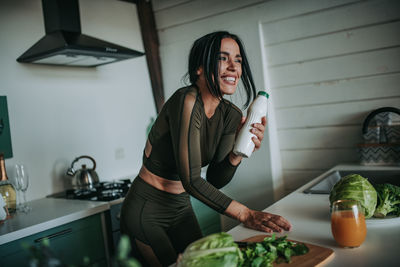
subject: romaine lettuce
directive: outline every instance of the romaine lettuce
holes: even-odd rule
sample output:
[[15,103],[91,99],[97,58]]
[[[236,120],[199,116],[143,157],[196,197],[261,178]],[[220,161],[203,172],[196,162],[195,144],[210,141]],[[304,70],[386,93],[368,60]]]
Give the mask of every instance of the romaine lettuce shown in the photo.
[[198,240],[189,245],[185,250],[182,256],[181,260],[179,260],[177,266],[180,267],[193,267],[197,266],[206,267],[213,267],[217,266],[226,267],[238,266],[243,260],[241,252],[237,245],[234,241],[232,236],[224,232],[212,234]]

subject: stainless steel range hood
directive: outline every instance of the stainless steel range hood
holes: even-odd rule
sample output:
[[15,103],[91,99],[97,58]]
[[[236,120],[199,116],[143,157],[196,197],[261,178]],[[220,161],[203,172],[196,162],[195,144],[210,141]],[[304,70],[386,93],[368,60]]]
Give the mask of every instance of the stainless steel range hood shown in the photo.
[[36,43],[17,59],[18,62],[29,63],[62,65],[88,67],[93,67],[136,57],[144,55],[144,53],[98,39],[81,33],[79,6],[78,0],[42,0],[43,13],[44,17],[46,35]]

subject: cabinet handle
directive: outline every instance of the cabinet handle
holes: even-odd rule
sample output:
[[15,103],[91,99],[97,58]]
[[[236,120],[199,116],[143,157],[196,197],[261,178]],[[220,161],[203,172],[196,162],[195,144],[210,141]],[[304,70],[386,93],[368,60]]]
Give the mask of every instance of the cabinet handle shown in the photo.
[[44,237],[41,237],[33,241],[36,243],[37,243],[41,242],[44,239],[51,239],[56,237],[59,236],[73,232],[72,231],[72,229],[70,228],[63,230],[62,231],[51,234]]

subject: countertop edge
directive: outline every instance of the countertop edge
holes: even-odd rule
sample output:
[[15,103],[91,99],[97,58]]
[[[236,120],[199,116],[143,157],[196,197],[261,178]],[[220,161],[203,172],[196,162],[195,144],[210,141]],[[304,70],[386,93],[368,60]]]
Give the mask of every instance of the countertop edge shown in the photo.
[[56,227],[93,215],[110,209],[110,204],[105,202],[97,206],[85,209],[50,220],[41,223],[26,227],[22,229],[11,232],[0,236],[0,245],[2,245],[34,234]]

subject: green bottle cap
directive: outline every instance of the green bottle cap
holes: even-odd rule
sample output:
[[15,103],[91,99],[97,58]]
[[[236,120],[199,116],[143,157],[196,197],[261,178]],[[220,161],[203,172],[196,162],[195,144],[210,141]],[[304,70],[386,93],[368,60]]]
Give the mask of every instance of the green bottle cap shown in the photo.
[[269,94],[267,92],[263,91],[259,91],[258,94],[258,95],[262,95],[266,97],[267,98],[269,98]]

